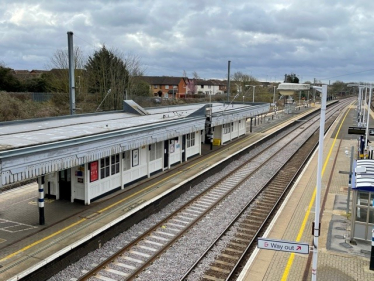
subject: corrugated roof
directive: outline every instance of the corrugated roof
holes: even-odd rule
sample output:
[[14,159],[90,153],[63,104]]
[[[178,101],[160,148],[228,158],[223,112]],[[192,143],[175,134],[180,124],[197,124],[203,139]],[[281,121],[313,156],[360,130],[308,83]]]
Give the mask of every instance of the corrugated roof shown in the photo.
[[352,179],[352,189],[360,190],[365,191],[369,191],[374,192],[374,160],[370,159],[364,159],[362,160],[357,160],[355,163],[354,167],[354,171]]

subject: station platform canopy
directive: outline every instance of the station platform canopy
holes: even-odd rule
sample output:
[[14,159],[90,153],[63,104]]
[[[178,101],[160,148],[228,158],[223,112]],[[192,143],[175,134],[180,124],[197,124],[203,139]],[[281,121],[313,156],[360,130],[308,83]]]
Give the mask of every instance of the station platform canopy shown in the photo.
[[289,96],[294,95],[294,94],[300,92],[298,91],[310,90],[311,88],[310,84],[306,84],[290,83],[282,83],[280,84],[279,84],[277,89],[281,95],[285,96]]
[[270,107],[269,103],[258,103],[250,104],[234,103],[192,104],[145,108],[130,100],[125,100],[121,111],[106,112],[23,120],[0,122],[0,188],[4,185],[82,165],[113,155],[183,136],[205,130],[206,126],[207,116],[212,117],[211,126],[217,126],[251,118],[268,112]]

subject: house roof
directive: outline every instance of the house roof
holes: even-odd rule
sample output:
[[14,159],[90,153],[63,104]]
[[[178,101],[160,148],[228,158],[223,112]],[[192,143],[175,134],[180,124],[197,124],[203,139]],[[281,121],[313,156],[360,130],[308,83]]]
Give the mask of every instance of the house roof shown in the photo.
[[227,80],[226,80],[210,79],[210,80],[213,84],[214,85],[223,86],[227,86]]
[[139,76],[138,78],[152,85],[178,85],[183,78],[184,80],[184,77],[163,76]]
[[212,81],[211,80],[197,79],[196,78],[195,85],[214,85]]

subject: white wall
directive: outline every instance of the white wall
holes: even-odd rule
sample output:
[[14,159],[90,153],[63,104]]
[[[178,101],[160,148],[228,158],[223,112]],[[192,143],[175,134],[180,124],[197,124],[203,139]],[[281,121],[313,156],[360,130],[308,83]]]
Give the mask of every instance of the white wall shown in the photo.
[[170,165],[180,162],[181,162],[181,140],[178,138],[177,140],[173,139],[168,141],[169,145],[169,155]]
[[[147,155],[148,153],[148,146],[143,146],[143,147],[136,149],[131,150],[129,154],[130,158],[130,169],[126,170],[123,171],[122,180],[123,184],[126,184],[148,175],[148,163],[147,165],[148,159]],[[136,154],[138,154],[138,157],[136,157]]]
[[241,123],[237,124],[239,125],[239,136],[247,134],[246,133],[246,120],[244,119],[237,121]]
[[199,154],[201,154],[201,135],[200,131],[196,131],[195,134],[195,138],[194,145],[187,148],[188,142],[186,137],[186,155],[187,159],[192,156]]
[[221,144],[222,144],[231,140],[231,130],[233,127],[232,128],[231,123],[227,123],[222,125],[222,139]]
[[[150,174],[157,171],[162,170],[163,166],[163,157],[162,159],[163,151],[163,142],[158,142],[158,143],[150,145],[148,146],[150,147],[149,152],[149,160],[148,173]],[[153,158],[150,157],[151,154],[153,154]]]
[[56,196],[56,200],[60,199],[59,198],[59,194],[58,177],[58,173],[60,172],[53,172],[53,173],[45,175],[45,182],[44,186],[45,194],[49,193],[48,192],[48,181],[50,184],[50,195],[52,195]]

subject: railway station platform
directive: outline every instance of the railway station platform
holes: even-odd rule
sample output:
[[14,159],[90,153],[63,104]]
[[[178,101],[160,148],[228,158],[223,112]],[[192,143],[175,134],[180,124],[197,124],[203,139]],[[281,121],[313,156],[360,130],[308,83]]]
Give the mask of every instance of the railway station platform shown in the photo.
[[[356,105],[352,105],[347,112],[342,114],[333,125],[325,137],[324,141],[321,201],[321,231],[319,239],[319,244],[317,270],[317,280],[332,281],[374,280],[374,271],[369,270],[371,243],[357,240],[351,244],[350,230],[351,226],[350,217],[347,213],[348,185],[348,175],[340,172],[347,172],[350,168],[351,146],[355,149],[355,160],[357,157],[358,135],[348,135],[348,126],[356,126],[355,121],[357,114]],[[270,227],[263,237],[270,239],[303,242],[313,246],[312,225],[315,215],[314,203],[317,177],[317,170],[318,150],[309,162],[307,167],[299,178],[272,222]],[[298,254],[257,248],[255,252],[243,270],[238,280],[245,281],[249,280],[254,281],[264,280],[268,281],[277,280],[312,280],[311,264],[313,253],[305,254]],[[348,202],[350,207],[349,213],[351,213],[352,202]],[[373,124],[373,113],[370,119],[370,124]],[[373,136],[368,137],[373,143]]]
[[87,205],[63,200],[46,199],[45,208],[45,225],[39,226],[37,201],[38,195],[37,183],[32,183],[24,186],[1,194],[0,199],[0,280],[19,280],[27,276],[49,262],[53,262],[56,258],[66,255],[72,249],[86,243],[89,249],[95,243],[94,247],[101,247],[102,240],[92,242],[92,238],[99,233],[105,233],[112,226],[126,220],[136,220],[138,215],[145,215],[142,210],[179,187],[216,166],[232,156],[233,152],[240,152],[266,136],[266,135],[314,110],[318,110],[318,107],[301,108],[290,115],[280,112],[275,116],[268,115],[253,127],[252,133],[237,139],[223,146],[214,146],[212,151],[209,144],[202,147],[202,156],[197,157],[147,179],[139,181],[123,190],[116,191]]

